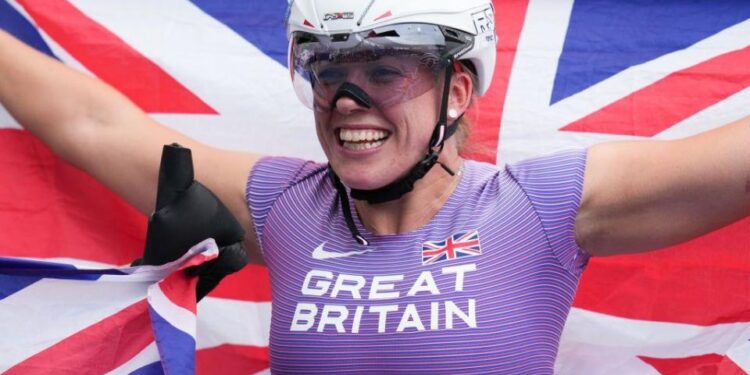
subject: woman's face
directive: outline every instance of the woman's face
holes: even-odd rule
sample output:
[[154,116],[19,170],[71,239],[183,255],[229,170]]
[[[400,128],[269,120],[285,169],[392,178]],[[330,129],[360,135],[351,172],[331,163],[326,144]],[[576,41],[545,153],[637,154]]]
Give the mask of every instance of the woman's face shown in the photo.
[[438,118],[438,112],[441,90],[434,87],[420,95],[399,103],[382,108],[375,106],[368,108],[361,106],[351,98],[343,97],[337,100],[334,109],[315,112],[317,134],[321,145],[330,163],[344,184],[352,188],[368,190],[381,187],[406,174],[425,155],[427,146]]

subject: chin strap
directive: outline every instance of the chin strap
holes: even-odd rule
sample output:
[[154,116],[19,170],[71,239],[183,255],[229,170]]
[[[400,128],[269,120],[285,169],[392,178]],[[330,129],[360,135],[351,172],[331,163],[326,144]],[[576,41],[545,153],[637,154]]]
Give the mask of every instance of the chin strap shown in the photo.
[[368,246],[369,242],[362,236],[356,227],[352,216],[346,189],[338,177],[329,164],[328,171],[333,183],[333,184],[337,191],[340,204],[345,221],[350,232],[357,243],[364,246]]
[[[446,70],[439,118],[428,146],[426,156],[411,169],[406,175],[387,185],[376,189],[370,190],[351,189],[351,197],[358,200],[364,200],[371,204],[376,204],[395,200],[412,191],[414,187],[414,183],[425,176],[435,164],[439,164],[449,175],[454,176],[455,172],[437,160],[444,146],[444,142],[455,133],[462,115],[449,124],[447,118],[447,110],[450,84],[453,70],[453,57],[447,59]],[[351,210],[346,189],[335,172],[329,164],[328,172],[337,191],[344,218],[352,236],[360,245],[368,246],[369,242],[363,237],[357,229],[351,214]],[[366,93],[354,84],[346,82],[337,90],[330,108],[334,108],[338,99],[345,96],[352,99],[367,109],[371,107],[370,100]]]
[[[377,189],[367,190],[351,189],[351,197],[358,200],[364,200],[371,204],[377,204],[395,200],[412,191],[414,187],[414,183],[425,176],[435,164],[439,164],[449,175],[454,176],[455,172],[443,164],[438,161],[439,154],[442,149],[442,145],[438,150],[432,150],[403,177],[387,185]],[[447,127],[448,131],[445,136],[446,139],[452,135],[457,127],[454,122],[451,126]]]

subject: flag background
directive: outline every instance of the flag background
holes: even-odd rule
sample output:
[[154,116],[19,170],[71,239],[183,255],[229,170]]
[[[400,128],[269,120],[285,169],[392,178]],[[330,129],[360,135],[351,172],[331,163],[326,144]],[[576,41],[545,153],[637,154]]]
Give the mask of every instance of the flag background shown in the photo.
[[[654,3],[606,0],[495,0],[498,38],[498,63],[490,92],[478,101],[470,117],[475,123],[467,155],[498,164],[566,148],[583,147],[602,141],[630,139],[671,139],[695,134],[750,115],[750,3],[744,0],[687,1]],[[205,142],[227,148],[324,160],[315,137],[311,112],[299,105],[289,82],[284,31],[285,1],[135,0],[0,0],[0,27],[68,65],[109,82],[157,120]],[[750,364],[750,220],[745,220],[685,244],[653,253],[592,260],[583,277],[563,338],[557,368],[559,374],[607,374],[748,373]],[[0,255],[69,260],[106,266],[126,263],[141,254],[146,218],[88,176],[54,155],[0,110]],[[271,291],[264,267],[252,266],[229,278],[199,305],[196,366],[200,373],[246,373],[266,370]]]
[[4,374],[158,374],[193,373],[195,366],[196,340],[196,294],[197,278],[186,275],[183,270],[217,258],[219,251],[213,239],[207,239],[188,250],[180,259],[158,266],[105,268],[101,267],[87,268],[67,262],[0,257],[0,330],[4,333],[0,343],[0,370]]

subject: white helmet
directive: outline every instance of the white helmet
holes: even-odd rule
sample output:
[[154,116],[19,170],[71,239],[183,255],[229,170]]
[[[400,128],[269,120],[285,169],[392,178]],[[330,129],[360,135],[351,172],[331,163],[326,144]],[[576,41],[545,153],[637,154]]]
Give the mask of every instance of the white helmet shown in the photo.
[[[476,94],[481,96],[486,92],[492,79],[496,57],[496,37],[494,23],[494,8],[491,0],[290,0],[287,18],[287,35],[290,41],[289,50],[289,68],[296,91],[303,103],[313,108],[313,94],[310,89],[311,74],[300,67],[300,61],[313,53],[308,51],[302,53],[295,51],[300,34],[326,40],[328,48],[350,35],[367,35],[367,32],[389,30],[385,33],[396,33],[391,29],[401,27],[398,32],[401,37],[409,33],[409,38],[400,37],[396,43],[402,50],[405,45],[410,47],[435,37],[424,32],[426,26],[434,26],[429,32],[438,34],[442,44],[454,43],[453,49],[449,51],[453,60],[469,61],[477,76]],[[460,48],[454,46],[458,43],[462,44]],[[365,36],[358,39],[362,43]],[[404,34],[400,31],[409,29]],[[380,38],[392,40],[397,38]]]

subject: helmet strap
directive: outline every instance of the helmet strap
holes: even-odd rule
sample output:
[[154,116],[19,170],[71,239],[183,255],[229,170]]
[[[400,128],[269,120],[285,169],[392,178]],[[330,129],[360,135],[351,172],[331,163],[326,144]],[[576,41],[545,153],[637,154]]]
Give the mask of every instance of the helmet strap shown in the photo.
[[357,243],[364,246],[368,246],[369,242],[362,236],[356,227],[351,212],[349,201],[347,194],[346,189],[338,177],[329,164],[328,169],[329,175],[337,192],[339,202],[345,221],[350,232]]

